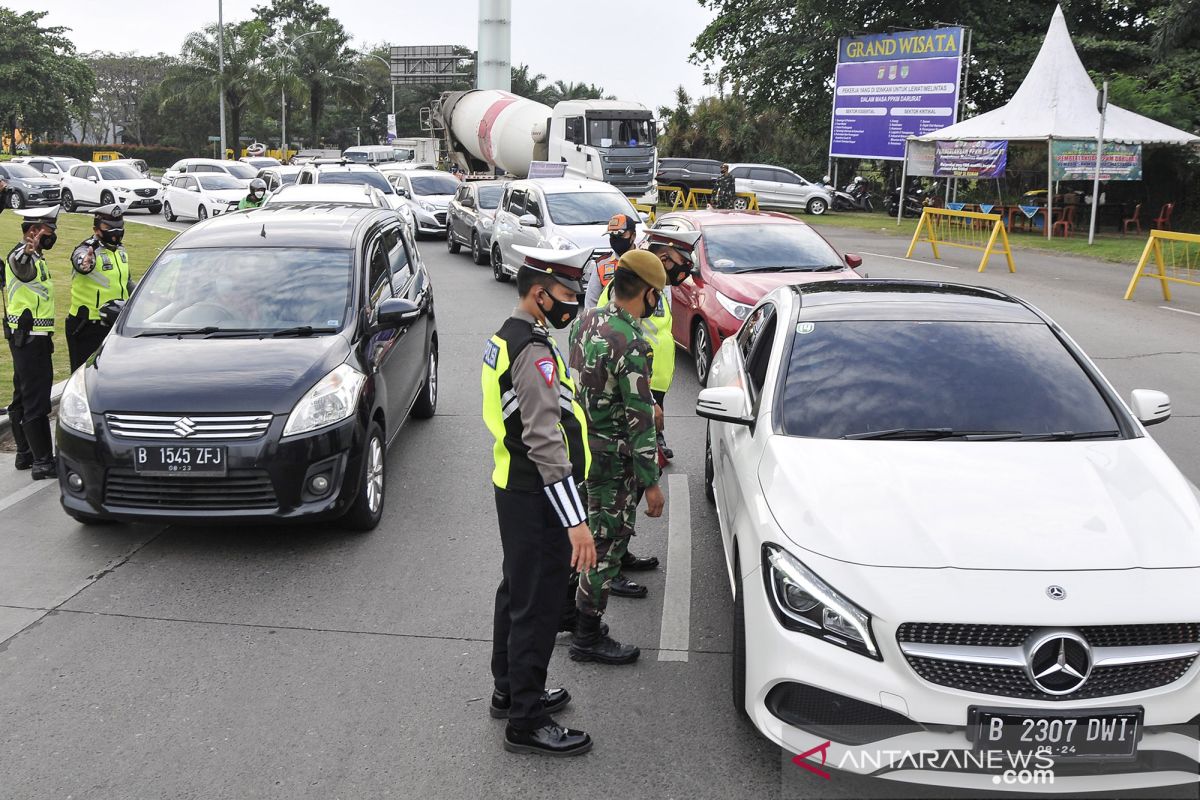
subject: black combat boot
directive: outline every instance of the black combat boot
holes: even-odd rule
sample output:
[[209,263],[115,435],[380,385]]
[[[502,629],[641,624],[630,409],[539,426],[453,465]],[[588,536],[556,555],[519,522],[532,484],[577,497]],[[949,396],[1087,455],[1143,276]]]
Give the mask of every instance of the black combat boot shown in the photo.
[[622,556],[621,563],[621,567],[622,571],[647,571],[656,569],[659,565],[659,559],[653,556],[647,557],[639,557],[628,551]]
[[663,456],[667,461],[671,461],[674,456],[673,450],[667,446],[664,434],[661,432],[657,432],[657,445]]
[[636,583],[623,574],[619,573],[610,583],[610,592],[613,596],[617,596],[629,598],[644,598],[648,595],[648,590],[646,586]]
[[11,430],[16,448],[16,453],[14,463],[15,470],[27,470],[31,468],[33,464],[33,456],[23,429],[22,421],[15,417],[11,419]]
[[32,480],[37,480],[57,478],[57,470],[54,456],[53,441],[48,417],[41,417],[33,420],[26,420],[22,427],[32,453]]
[[613,665],[630,664],[636,661],[640,655],[640,649],[635,646],[621,644],[600,631],[601,617],[580,612],[578,626],[569,651],[570,659],[577,661],[594,661]]
[[[579,614],[574,602],[569,607],[565,608],[561,617],[558,629],[558,633],[567,632],[574,633],[577,627]],[[608,624],[602,621],[600,625],[600,629],[601,635],[607,635],[609,630]]]

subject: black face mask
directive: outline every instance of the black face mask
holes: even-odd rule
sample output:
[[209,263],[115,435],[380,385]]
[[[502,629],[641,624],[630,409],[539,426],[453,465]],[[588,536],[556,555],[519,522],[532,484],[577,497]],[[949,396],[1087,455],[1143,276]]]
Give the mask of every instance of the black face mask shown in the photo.
[[42,251],[47,251],[52,249],[57,241],[57,234],[52,232],[51,233],[42,237],[40,246]]
[[619,257],[631,249],[632,245],[632,240],[626,237],[622,234],[609,234],[609,240],[610,244],[615,254]]
[[579,312],[579,306],[578,302],[571,303],[560,301],[547,291],[545,295],[551,299],[551,306],[547,311],[538,300],[538,307],[542,310],[551,326],[557,329],[561,329],[569,325]]
[[641,316],[642,319],[651,317],[656,311],[661,300],[661,292],[651,289],[649,291],[658,293],[658,297],[652,305],[643,294],[643,303],[646,311]]
[[124,233],[124,229],[110,229],[108,230],[102,230],[99,235],[101,242],[112,247],[117,247],[121,245]]

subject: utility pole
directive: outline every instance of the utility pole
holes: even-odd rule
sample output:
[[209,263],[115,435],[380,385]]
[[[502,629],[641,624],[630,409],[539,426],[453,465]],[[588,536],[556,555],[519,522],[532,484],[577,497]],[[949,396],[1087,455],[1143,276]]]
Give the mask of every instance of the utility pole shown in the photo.
[[224,64],[223,51],[223,0],[218,0],[218,12],[219,76],[218,88],[219,94],[220,142],[221,149],[220,158],[225,159],[227,150],[226,139],[225,101],[223,79],[223,68]]
[[1104,81],[1102,89],[1097,98],[1097,105],[1100,112],[1099,126],[1097,139],[1095,169],[1091,208],[1091,213],[1088,242],[1089,246],[1093,245],[1100,198],[1100,181],[1106,112],[1108,99],[1108,81]]

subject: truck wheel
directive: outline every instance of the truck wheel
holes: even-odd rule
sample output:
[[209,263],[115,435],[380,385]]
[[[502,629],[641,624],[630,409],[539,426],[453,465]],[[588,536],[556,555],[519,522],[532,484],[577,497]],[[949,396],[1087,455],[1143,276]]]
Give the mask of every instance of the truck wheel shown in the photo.
[[817,197],[810,200],[806,207],[807,212],[812,215],[823,215],[829,209],[829,204],[827,200]]
[[499,246],[492,247],[491,256],[491,262],[494,277],[496,281],[504,283],[510,281],[510,276],[504,271],[501,253]]

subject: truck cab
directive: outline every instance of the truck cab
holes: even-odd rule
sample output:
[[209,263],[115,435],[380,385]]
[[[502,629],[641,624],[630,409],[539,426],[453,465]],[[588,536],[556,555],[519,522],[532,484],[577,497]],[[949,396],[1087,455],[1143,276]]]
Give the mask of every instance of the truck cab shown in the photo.
[[603,181],[619,188],[626,196],[654,202],[657,129],[652,113],[640,104],[607,100],[569,100],[554,105],[548,140],[548,160],[567,163],[567,175]]

